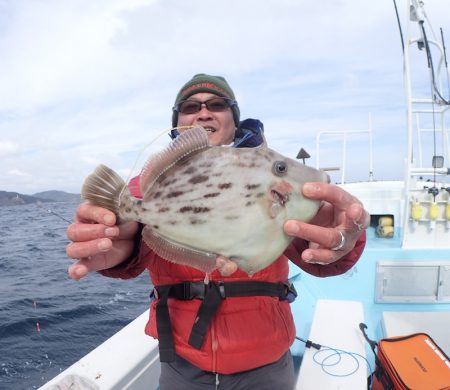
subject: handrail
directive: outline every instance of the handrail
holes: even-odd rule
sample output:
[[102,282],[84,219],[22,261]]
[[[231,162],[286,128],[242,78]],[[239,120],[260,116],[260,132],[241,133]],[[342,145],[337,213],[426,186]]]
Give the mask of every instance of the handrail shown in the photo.
[[[345,184],[346,165],[347,141],[348,135],[363,134],[368,134],[369,138],[369,181],[373,181],[373,155],[372,126],[372,122],[371,113],[369,113],[369,125],[368,129],[364,130],[355,130],[321,131],[317,133],[316,138],[316,168],[320,170],[320,143],[322,135],[342,135],[343,144],[343,148],[341,168],[341,184]],[[333,170],[337,170],[334,167]]]

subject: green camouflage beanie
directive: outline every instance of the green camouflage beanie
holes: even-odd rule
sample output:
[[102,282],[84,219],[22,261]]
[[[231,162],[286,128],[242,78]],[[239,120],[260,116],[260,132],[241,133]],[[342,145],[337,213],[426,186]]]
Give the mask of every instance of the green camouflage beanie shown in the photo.
[[[183,86],[177,95],[174,106],[175,107],[182,101],[197,93],[205,92],[214,94],[218,96],[229,98],[235,101],[235,95],[224,77],[204,74],[197,74]],[[231,107],[235,124],[238,128],[240,117],[240,111],[237,103]],[[178,118],[178,112],[173,109],[172,124],[173,128],[177,126]]]

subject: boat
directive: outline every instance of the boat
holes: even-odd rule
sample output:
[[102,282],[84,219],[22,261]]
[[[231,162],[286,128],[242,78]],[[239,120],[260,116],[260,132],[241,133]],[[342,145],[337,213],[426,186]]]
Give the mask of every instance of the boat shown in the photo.
[[[442,88],[449,76],[443,40],[432,30],[422,1],[408,0],[406,12],[408,16],[404,42],[404,80],[406,100],[406,134],[404,179],[397,181],[374,180],[372,173],[372,127],[370,119],[368,128],[356,131],[331,132],[333,137],[340,136],[344,141],[356,133],[366,134],[370,147],[368,180],[358,182],[346,182],[345,145],[343,164],[339,167],[341,175],[340,186],[360,199],[371,215],[365,251],[357,264],[344,275],[321,279],[300,272],[295,265],[291,265],[290,278],[300,295],[291,305],[299,338],[291,348],[297,372],[297,389],[365,389],[374,368],[374,358],[361,332],[362,328],[374,339],[424,332],[430,335],[446,354],[450,355],[450,158],[449,136],[445,121],[450,107],[448,95]],[[146,311],[116,334],[43,386],[42,390],[69,389],[157,389],[160,370],[157,342],[142,332],[149,316]],[[429,80],[425,96],[417,97],[413,77],[418,75]],[[331,133],[324,132],[317,135],[316,150],[316,164],[320,168],[321,141]],[[423,72],[411,71],[412,56],[418,56],[424,65]],[[430,134],[435,145],[430,148],[426,139]]]

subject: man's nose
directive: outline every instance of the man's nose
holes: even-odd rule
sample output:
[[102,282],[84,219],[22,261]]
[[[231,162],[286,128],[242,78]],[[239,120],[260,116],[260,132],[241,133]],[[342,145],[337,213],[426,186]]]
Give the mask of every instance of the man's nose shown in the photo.
[[208,109],[206,105],[203,103],[201,106],[200,110],[198,113],[198,118],[201,119],[207,119],[211,118],[212,114],[211,113]]

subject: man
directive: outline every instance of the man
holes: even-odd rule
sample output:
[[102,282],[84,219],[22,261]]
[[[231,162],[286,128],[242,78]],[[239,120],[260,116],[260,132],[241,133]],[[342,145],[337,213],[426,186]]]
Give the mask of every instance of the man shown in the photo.
[[[69,276],[78,280],[94,270],[111,277],[133,278],[148,268],[153,283],[156,287],[155,298],[151,303],[150,318],[145,330],[147,334],[159,338],[161,366],[160,390],[175,389],[209,389],[219,387],[225,389],[292,389],[294,385],[292,361],[289,350],[295,336],[295,328],[289,305],[288,258],[305,271],[320,277],[342,274],[352,267],[361,254],[365,244],[365,229],[370,218],[359,201],[339,187],[322,183],[308,183],[303,186],[303,194],[309,198],[321,200],[321,207],[310,224],[295,220],[286,221],[284,227],[285,233],[295,238],[282,256],[269,266],[249,277],[228,259],[219,258],[216,270],[209,276],[210,284],[204,285],[204,273],[193,268],[168,262],[150,250],[140,239],[141,226],[134,222],[115,225],[116,217],[112,212],[86,203],[78,207],[74,223],[68,228],[68,237],[73,242],[66,247],[68,256],[78,260],[69,270]],[[262,124],[258,121],[240,121],[240,112],[232,90],[223,77],[198,74],[186,83],[177,94],[171,123],[182,131],[183,127],[198,125],[206,128],[210,145],[256,146],[260,141]],[[135,196],[139,196],[138,177],[128,185]]]

